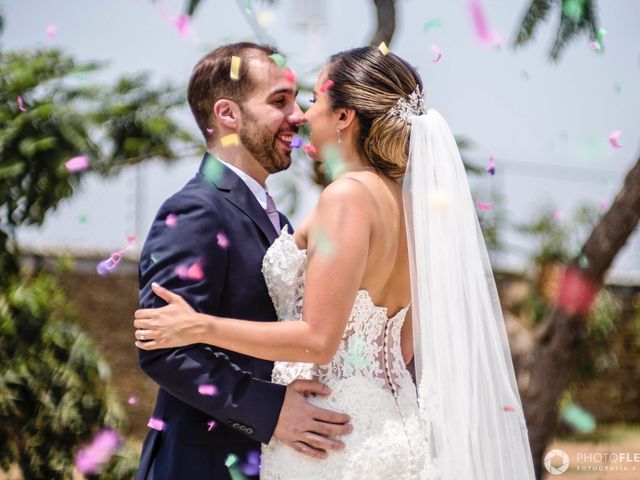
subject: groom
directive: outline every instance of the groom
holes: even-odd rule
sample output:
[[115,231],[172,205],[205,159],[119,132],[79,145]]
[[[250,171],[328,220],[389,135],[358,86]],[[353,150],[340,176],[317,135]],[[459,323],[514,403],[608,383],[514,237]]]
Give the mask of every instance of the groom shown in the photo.
[[[151,283],[156,282],[183,296],[197,311],[233,318],[263,321],[278,320],[261,273],[262,258],[282,227],[290,223],[277,209],[264,186],[268,175],[288,168],[291,162],[291,138],[305,118],[295,100],[297,90],[290,76],[268,56],[278,53],[272,48],[249,43],[239,43],[220,47],[207,55],[195,66],[189,83],[188,100],[195,119],[207,142],[207,151],[196,176],[163,204],[155,218],[141,254],[139,269],[140,302],[141,308],[156,308],[165,303],[151,291]],[[286,387],[269,382],[273,363],[202,344],[179,348],[138,352],[141,368],[160,386],[136,479],[232,479],[225,462],[235,454],[241,462],[273,437],[308,455],[324,458],[329,450],[339,448],[340,443],[327,437],[346,434],[351,428],[345,415],[320,409],[306,402],[305,394],[328,394],[323,385],[314,381],[297,381]]]

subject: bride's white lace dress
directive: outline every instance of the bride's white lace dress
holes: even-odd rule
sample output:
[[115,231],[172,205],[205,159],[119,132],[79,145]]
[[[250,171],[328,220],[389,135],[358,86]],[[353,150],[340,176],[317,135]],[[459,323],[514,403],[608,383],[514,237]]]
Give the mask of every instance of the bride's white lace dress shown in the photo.
[[[408,305],[389,319],[386,309],[375,305],[367,291],[361,289],[357,294],[340,346],[330,363],[323,365],[300,363],[275,362],[272,379],[276,383],[287,384],[298,378],[317,379],[330,387],[333,393],[328,397],[313,397],[308,401],[320,407],[349,414],[354,431],[340,439],[346,444],[342,451],[330,451],[327,459],[320,460],[307,457],[274,439],[262,450],[261,480],[332,479],[360,479],[401,480],[437,478],[435,469],[427,460],[427,445],[421,432],[416,389],[402,359],[399,334],[407,312]],[[263,262],[263,273],[280,321],[301,319],[307,255],[306,250],[298,249],[293,238],[284,227],[280,235],[266,253]]]

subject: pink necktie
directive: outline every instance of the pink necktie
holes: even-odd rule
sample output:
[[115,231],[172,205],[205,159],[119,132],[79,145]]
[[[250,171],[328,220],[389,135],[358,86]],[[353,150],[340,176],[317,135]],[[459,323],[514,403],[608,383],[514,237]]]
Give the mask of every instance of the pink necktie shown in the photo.
[[267,191],[266,194],[267,203],[266,212],[277,233],[280,233],[280,227],[281,229],[279,215],[276,208],[275,203],[273,199]]

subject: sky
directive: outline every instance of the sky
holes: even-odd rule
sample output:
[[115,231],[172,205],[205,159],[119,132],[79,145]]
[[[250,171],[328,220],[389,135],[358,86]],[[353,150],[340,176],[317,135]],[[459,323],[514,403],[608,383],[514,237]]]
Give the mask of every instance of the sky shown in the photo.
[[[640,156],[640,57],[640,2],[634,0],[598,1],[601,26],[606,30],[604,53],[594,52],[586,35],[571,43],[557,64],[547,59],[559,18],[557,14],[538,29],[534,43],[514,50],[510,45],[528,0],[481,0],[489,26],[503,38],[500,46],[490,48],[477,41],[467,1],[398,0],[398,23],[391,49],[417,67],[425,83],[428,106],[442,112],[455,134],[470,139],[475,146],[465,154],[478,165],[486,165],[491,157],[496,158],[496,174],[469,179],[484,202],[492,190],[503,196],[501,207],[512,222],[529,222],[545,206],[551,204],[565,223],[579,204],[588,203],[604,210],[613,200],[629,170]],[[153,82],[170,81],[185,88],[192,68],[204,54],[222,43],[256,39],[240,8],[244,1],[206,0],[192,21],[190,35],[182,36],[168,19],[179,14],[184,2],[175,0],[0,0],[5,19],[5,31],[0,39],[4,50],[58,46],[79,59],[108,61],[108,66],[93,78],[106,82],[128,72],[151,71]],[[46,251],[95,252],[106,255],[125,246],[129,235],[137,233],[140,245],[160,204],[193,176],[201,159],[193,157],[169,165],[157,160],[126,170],[114,180],[89,175],[78,194],[50,214],[43,227],[19,229],[17,238],[23,247]],[[253,0],[254,11],[300,78],[313,82],[315,71],[331,53],[366,44],[375,26],[372,0],[281,0],[275,5]],[[272,176],[267,185],[277,201],[283,196],[288,182],[299,182],[303,194],[291,219],[297,225],[314,204],[320,192],[300,173],[308,171],[309,162],[300,154],[289,171]],[[636,231],[611,268],[610,277],[614,282],[640,278],[640,234]],[[502,268],[521,269],[533,244],[527,238],[511,233],[505,236],[506,250],[495,260]],[[614,130],[621,130],[621,148],[613,148],[607,139]],[[181,123],[197,132],[186,107],[178,116]],[[444,55],[436,64],[431,46],[436,44]],[[440,21],[440,28],[425,28],[425,22]],[[56,36],[47,35],[48,25],[57,28]]]

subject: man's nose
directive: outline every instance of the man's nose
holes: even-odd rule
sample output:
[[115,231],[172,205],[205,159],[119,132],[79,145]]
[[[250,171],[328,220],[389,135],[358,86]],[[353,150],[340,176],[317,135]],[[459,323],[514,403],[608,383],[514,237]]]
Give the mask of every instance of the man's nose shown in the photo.
[[295,103],[294,101],[294,106],[291,114],[289,117],[289,122],[296,125],[300,125],[305,123],[306,119],[302,110],[296,101]]

